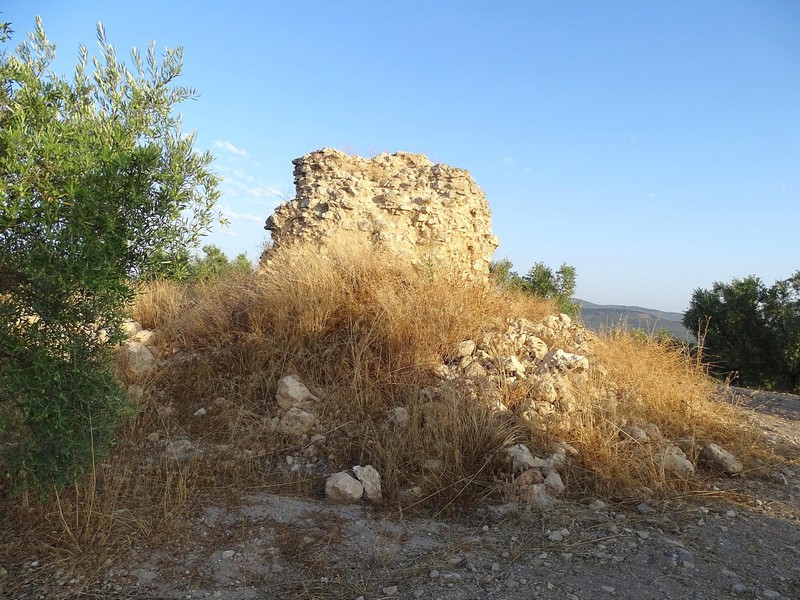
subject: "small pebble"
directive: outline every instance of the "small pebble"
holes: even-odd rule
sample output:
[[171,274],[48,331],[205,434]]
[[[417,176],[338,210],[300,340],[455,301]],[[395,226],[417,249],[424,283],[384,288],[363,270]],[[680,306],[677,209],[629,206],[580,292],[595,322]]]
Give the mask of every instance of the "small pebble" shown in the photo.
[[148,435],[146,439],[151,443],[155,443],[159,441],[160,437],[160,436],[157,432],[153,432]]
[[654,509],[645,503],[641,503],[637,506],[637,510],[642,514],[648,515],[656,512],[655,509]]
[[204,408],[199,408],[194,414],[195,417],[201,417],[206,415],[207,413],[206,409]]
[[601,589],[603,592],[608,593],[610,594],[615,593],[615,588],[610,586],[602,586]]
[[393,595],[397,594],[398,588],[398,586],[388,586],[384,588],[383,587],[382,592],[387,595]]
[[224,561],[231,558],[235,555],[235,551],[231,550],[227,550],[222,552],[221,557]]
[[437,570],[432,570],[429,575],[431,579],[434,579],[439,577],[439,571]]
[[772,599],[776,599],[781,598],[781,594],[779,592],[772,590],[768,589],[764,589],[762,593],[762,594],[765,598]]

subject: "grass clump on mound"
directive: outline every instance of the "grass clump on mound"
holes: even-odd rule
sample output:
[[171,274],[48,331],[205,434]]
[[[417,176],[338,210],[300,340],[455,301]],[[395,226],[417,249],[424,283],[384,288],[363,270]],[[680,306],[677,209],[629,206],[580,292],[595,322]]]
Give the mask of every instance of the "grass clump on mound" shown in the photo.
[[[166,364],[149,386],[148,396],[171,415],[161,427],[184,429],[188,437],[224,450],[238,470],[250,463],[247,480],[256,487],[265,476],[265,463],[278,468],[297,457],[306,465],[292,477],[299,492],[321,494],[324,475],[359,464],[371,464],[382,474],[385,500],[392,505],[451,509],[486,497],[499,501],[513,496],[512,476],[502,449],[521,442],[536,455],[546,457],[562,442],[577,451],[561,472],[572,496],[601,494],[621,498],[691,487],[696,480],[664,469],[664,454],[678,442],[695,465],[703,444],[712,440],[724,445],[747,463],[756,437],[729,406],[710,400],[715,386],[690,358],[655,342],[620,334],[597,337],[574,325],[541,328],[555,307],[530,296],[464,280],[443,270],[419,270],[375,249],[349,241],[320,252],[317,247],[297,245],[276,250],[260,276],[227,278],[189,289],[169,283],[151,283],[144,289],[134,315],[144,326],[158,331]],[[532,355],[526,377],[507,368],[508,355],[525,353],[512,328],[530,333],[532,327],[553,350],[587,355],[590,367],[583,372],[551,375],[559,397],[545,403],[540,380],[551,376]],[[282,412],[274,401],[277,382],[288,373],[296,374],[321,400],[314,406],[315,424],[304,437],[283,434],[274,428]],[[456,351],[463,340],[476,340],[484,372],[478,377],[464,376],[465,359]],[[409,410],[410,426],[395,427],[386,420],[394,406]],[[635,425],[649,430],[648,439],[634,439],[625,431]],[[200,407],[208,408],[208,419],[192,418]]]

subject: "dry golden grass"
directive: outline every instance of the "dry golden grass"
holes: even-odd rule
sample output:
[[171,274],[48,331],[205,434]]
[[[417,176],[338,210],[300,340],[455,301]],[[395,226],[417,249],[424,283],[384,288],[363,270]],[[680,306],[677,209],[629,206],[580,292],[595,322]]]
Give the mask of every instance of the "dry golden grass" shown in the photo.
[[[454,355],[458,342],[503,329],[509,319],[524,317],[536,323],[555,310],[551,304],[528,296],[462,280],[443,270],[414,269],[375,249],[351,242],[322,253],[316,248],[299,246],[274,250],[271,263],[259,276],[238,276],[193,286],[158,281],[142,286],[133,317],[157,332],[162,369],[146,384],[138,418],[124,427],[117,451],[83,481],[35,510],[21,539],[38,538],[44,548],[71,557],[95,557],[144,540],[181,544],[180,521],[206,501],[236,502],[240,495],[257,488],[321,497],[324,479],[321,475],[289,475],[281,468],[287,455],[301,455],[310,444],[275,432],[270,422],[276,413],[275,392],[279,378],[294,372],[323,400],[318,408],[321,458],[332,471],[370,463],[382,474],[386,505],[404,510],[453,511],[483,499],[503,500],[511,476],[501,450],[514,443],[527,443],[535,454],[548,455],[557,439],[570,443],[580,453],[563,472],[569,496],[641,497],[643,486],[660,495],[693,488],[699,479],[684,480],[665,474],[659,459],[660,445],[634,442],[620,434],[624,422],[652,422],[670,439],[692,437],[700,444],[712,439],[733,450],[746,465],[766,456],[755,433],[733,408],[711,399],[715,385],[692,359],[651,340],[616,333],[596,340],[588,378],[574,389],[576,404],[573,409],[534,423],[513,411],[497,412],[488,395],[469,393],[457,384],[443,384],[433,368]],[[144,437],[155,431],[167,442],[187,438],[204,451],[181,463],[171,460]],[[408,406],[413,426],[398,430],[387,424],[387,413],[393,406]],[[500,393],[512,407],[528,394],[526,386],[504,386]],[[5,501],[4,514],[21,517],[29,508]],[[424,389],[435,389],[440,410],[430,413]],[[0,548],[0,559],[20,549],[12,542]],[[192,416],[201,406],[209,412],[203,419]]]

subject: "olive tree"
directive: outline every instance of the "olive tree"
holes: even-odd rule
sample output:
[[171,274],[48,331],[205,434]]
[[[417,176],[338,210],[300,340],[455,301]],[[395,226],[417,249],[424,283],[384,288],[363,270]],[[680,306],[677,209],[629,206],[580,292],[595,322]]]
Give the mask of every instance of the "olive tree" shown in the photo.
[[741,279],[734,279],[729,283],[715,282],[711,289],[698,289],[694,291],[689,308],[684,314],[683,322],[686,327],[696,331],[703,344],[705,354],[710,358],[714,372],[724,375],[734,373],[739,384],[800,392],[800,271],[785,280],[780,280],[768,288],[758,277],[752,276]]
[[176,105],[197,95],[194,90],[174,84],[182,70],[182,49],[168,49],[159,58],[152,42],[143,56],[133,49],[130,68],[121,61],[98,23],[99,57],[91,57],[81,45],[78,63],[70,77],[56,73],[51,68],[56,52],[38,17],[34,31],[13,51],[0,54],[0,463],[9,486],[45,488],[68,481],[79,475],[95,453],[110,444],[114,428],[125,412],[125,402],[112,374],[113,347],[119,340],[124,307],[134,297],[131,278],[153,269],[196,246],[215,218],[213,206],[218,196],[216,177],[210,172],[211,155],[194,150],[195,136],[183,134]]

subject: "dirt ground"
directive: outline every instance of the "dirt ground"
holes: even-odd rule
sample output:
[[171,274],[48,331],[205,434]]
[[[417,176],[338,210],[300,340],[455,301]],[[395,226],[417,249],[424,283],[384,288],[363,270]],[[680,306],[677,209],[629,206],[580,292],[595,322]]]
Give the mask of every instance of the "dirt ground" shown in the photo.
[[77,580],[32,557],[0,581],[1,598],[220,598],[232,600],[257,598],[434,599],[450,600],[489,599],[686,599],[800,598],[800,397],[732,388],[724,400],[740,404],[763,429],[766,441],[785,459],[785,465],[764,477],[745,476],[710,480],[706,491],[664,501],[612,505],[604,499],[588,499],[583,503],[562,502],[544,512],[511,505],[478,507],[459,518],[421,518],[393,514],[365,505],[341,505],[261,493],[251,495],[235,506],[209,505],[185,524],[189,543],[185,552],[171,553],[143,547],[111,560],[92,577]]

